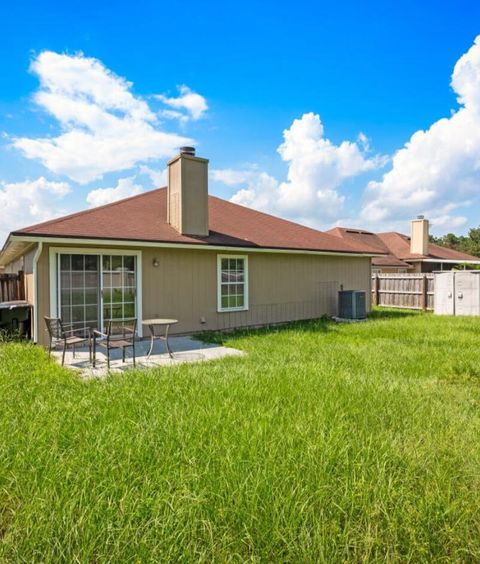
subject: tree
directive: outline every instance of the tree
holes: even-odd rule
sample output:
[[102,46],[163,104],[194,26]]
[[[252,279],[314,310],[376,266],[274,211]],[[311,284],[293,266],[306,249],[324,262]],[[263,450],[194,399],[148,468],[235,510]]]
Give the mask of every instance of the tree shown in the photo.
[[430,236],[430,242],[445,247],[457,250],[471,255],[480,257],[480,225],[479,227],[470,229],[467,236],[462,235],[458,236],[452,233],[448,233],[440,237]]
[[480,256],[480,227],[477,228],[473,228],[469,230],[468,238],[464,238],[466,239],[463,251],[476,256]]

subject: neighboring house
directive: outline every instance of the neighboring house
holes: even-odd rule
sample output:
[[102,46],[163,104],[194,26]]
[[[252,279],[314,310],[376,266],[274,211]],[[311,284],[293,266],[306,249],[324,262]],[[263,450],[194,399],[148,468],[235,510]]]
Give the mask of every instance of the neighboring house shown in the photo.
[[358,229],[336,227],[326,232],[340,238],[345,241],[367,245],[385,256],[372,257],[372,271],[380,273],[427,273],[442,270],[450,270],[462,264],[480,265],[480,258],[448,248],[437,245],[429,242],[429,222],[423,216],[419,216],[411,222],[411,233],[410,237],[397,232],[375,233]]
[[137,317],[142,336],[142,319],[154,317],[177,318],[176,332],[181,333],[284,322],[337,313],[338,290],[365,290],[369,308],[370,292],[371,258],[379,251],[360,241],[349,241],[231,203],[208,195],[208,160],[196,157],[192,148],[185,148],[168,163],[168,187],[150,191],[137,196],[12,232],[0,253],[0,265],[21,265],[33,307],[33,336],[35,341],[46,344],[43,316],[58,316],[76,328],[91,326],[103,327],[105,319]]

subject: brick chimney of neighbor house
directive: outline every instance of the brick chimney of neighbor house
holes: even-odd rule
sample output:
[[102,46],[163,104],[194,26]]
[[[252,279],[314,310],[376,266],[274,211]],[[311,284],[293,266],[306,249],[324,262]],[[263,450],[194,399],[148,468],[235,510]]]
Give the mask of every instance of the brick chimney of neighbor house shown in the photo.
[[180,147],[180,153],[168,162],[167,215],[167,222],[180,233],[186,235],[205,236],[209,235],[208,216],[208,159],[195,157],[195,149],[191,147]]
[[413,254],[428,255],[429,233],[429,222],[423,215],[419,215],[417,218],[412,220],[411,225],[410,252]]

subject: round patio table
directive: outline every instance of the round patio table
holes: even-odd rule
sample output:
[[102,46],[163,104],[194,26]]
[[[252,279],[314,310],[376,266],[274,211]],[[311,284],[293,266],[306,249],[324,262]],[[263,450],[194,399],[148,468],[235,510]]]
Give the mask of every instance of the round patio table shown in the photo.
[[[175,319],[151,318],[153,319],[147,319],[142,321],[142,325],[147,325],[149,328],[151,341],[149,351],[147,355],[147,360],[149,359],[153,350],[154,342],[156,340],[165,340],[166,348],[170,358],[173,358],[173,355],[169,345],[168,339],[169,327],[179,322]],[[155,327],[165,327],[165,331],[164,335],[159,335],[155,333]]]

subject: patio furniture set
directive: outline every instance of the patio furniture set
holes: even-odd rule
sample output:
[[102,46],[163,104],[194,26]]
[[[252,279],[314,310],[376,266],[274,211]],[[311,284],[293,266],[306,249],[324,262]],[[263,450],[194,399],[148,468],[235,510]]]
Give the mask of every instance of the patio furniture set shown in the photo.
[[[62,346],[62,365],[64,365],[66,351],[71,347],[75,359],[76,348],[82,346],[88,346],[90,362],[95,369],[97,347],[105,349],[107,358],[107,365],[110,369],[110,355],[112,350],[122,349],[122,362],[125,362],[127,349],[131,349],[132,353],[133,367],[136,363],[136,355],[135,344],[137,337],[137,318],[123,319],[113,319],[105,321],[105,332],[90,327],[73,329],[59,318],[44,317],[49,337],[49,355],[53,348]],[[142,321],[142,324],[148,326],[150,333],[150,345],[147,357],[147,361],[152,354],[155,340],[163,340],[170,358],[174,357],[168,341],[169,327],[179,322],[175,319],[167,319],[155,318]],[[164,334],[158,334],[158,329],[164,327]]]

